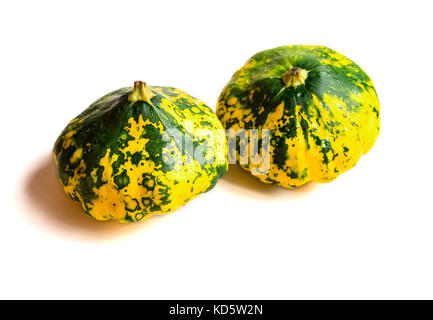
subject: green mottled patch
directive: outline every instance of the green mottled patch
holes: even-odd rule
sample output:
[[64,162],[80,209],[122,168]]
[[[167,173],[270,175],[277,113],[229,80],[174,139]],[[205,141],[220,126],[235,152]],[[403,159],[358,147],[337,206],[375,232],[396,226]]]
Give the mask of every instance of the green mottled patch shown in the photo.
[[114,182],[117,186],[119,189],[119,190],[124,188],[129,185],[130,180],[126,170],[125,169],[122,173],[114,177]]

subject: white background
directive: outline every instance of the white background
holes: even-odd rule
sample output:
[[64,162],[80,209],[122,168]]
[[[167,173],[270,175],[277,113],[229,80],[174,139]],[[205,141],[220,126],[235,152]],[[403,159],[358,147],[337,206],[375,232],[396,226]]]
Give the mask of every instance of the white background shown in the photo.
[[[432,94],[432,19],[428,1],[337,1],[233,1],[136,1],[76,1],[68,3],[59,1],[8,1],[0,4],[1,171],[0,256],[0,298],[143,298],[147,299],[270,298],[433,298],[432,138],[433,103]],[[133,80],[142,79],[153,85],[175,86],[201,99],[213,108],[220,92],[233,73],[255,52],[286,44],[319,44],[331,47],[358,63],[373,78],[381,103],[382,130],[376,145],[354,168],[329,184],[311,183],[297,190],[287,190],[259,183],[247,173],[233,166],[212,191],[197,198],[172,214],[129,225],[96,222],[87,218],[76,204],[66,198],[59,187],[50,153],[53,143],[66,124],[92,102],[109,91],[133,84]]]

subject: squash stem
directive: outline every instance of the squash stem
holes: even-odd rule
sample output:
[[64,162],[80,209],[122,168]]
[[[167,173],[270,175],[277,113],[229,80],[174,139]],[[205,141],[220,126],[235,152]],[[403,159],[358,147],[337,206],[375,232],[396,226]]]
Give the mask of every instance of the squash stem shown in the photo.
[[128,97],[128,101],[132,102],[143,101],[147,103],[152,106],[153,106],[151,99],[155,94],[148,88],[146,82],[142,81],[135,81],[133,90],[129,96]]
[[308,76],[308,72],[306,70],[296,67],[291,67],[289,70],[282,75],[282,80],[286,88],[288,87],[292,87],[294,88],[300,85],[303,85]]

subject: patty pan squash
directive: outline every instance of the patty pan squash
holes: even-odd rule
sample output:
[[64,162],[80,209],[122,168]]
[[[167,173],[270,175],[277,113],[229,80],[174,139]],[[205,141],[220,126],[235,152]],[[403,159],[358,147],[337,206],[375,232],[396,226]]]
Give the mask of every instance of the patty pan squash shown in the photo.
[[55,143],[53,152],[61,183],[66,194],[81,205],[86,214],[97,220],[115,220],[121,222],[137,222],[156,214],[168,213],[176,209],[198,195],[211,189],[227,170],[226,143],[221,124],[212,110],[202,102],[180,90],[170,87],[148,86],[143,81],[136,81],[134,86],[120,89],[106,95],[95,102],[68,124]]
[[[378,137],[380,128],[380,105],[372,81],[359,66],[338,52],[323,46],[312,46],[290,45],[259,52],[248,60],[244,66],[235,73],[220,95],[217,105],[217,114],[224,127],[236,131],[242,129],[269,129],[269,147],[262,146],[262,152],[269,152],[269,164],[266,170],[258,172],[255,176],[264,183],[276,184],[286,188],[294,188],[302,185],[309,181],[326,182],[334,180],[337,176],[353,167],[363,155],[369,151]],[[251,161],[240,165],[251,172],[257,166]],[[235,151],[239,159],[239,150]]]

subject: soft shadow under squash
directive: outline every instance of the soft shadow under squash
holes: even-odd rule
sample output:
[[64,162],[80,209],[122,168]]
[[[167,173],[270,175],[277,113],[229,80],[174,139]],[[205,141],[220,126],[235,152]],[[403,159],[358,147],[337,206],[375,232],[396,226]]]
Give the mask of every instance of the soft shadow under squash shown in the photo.
[[164,217],[155,215],[139,223],[123,224],[112,221],[96,221],[87,216],[81,208],[79,204],[69,199],[63,191],[58,180],[57,170],[50,154],[41,159],[41,161],[35,164],[34,170],[30,172],[26,182],[26,194],[30,203],[36,210],[37,220],[50,228],[50,230],[63,234],[79,238],[91,238],[95,240],[101,240],[108,239],[144,229]]

